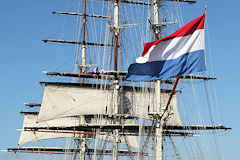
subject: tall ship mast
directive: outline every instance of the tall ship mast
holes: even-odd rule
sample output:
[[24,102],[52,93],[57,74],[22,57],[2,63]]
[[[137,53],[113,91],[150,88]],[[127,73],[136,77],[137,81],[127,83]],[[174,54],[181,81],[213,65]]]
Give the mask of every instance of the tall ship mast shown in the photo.
[[[217,108],[210,103],[209,85],[217,78],[209,76],[205,70],[206,56],[202,53],[205,47],[204,38],[204,23],[206,15],[206,9],[199,12],[199,17],[183,25],[181,21],[181,15],[178,9],[179,5],[188,5],[192,8],[197,1],[187,0],[144,0],[140,1],[124,0],[79,0],[79,7],[77,12],[71,11],[52,11],[53,14],[61,16],[75,16],[78,22],[76,40],[56,39],[49,39],[41,40],[45,43],[53,43],[69,45],[73,45],[76,49],[73,72],[43,71],[52,80],[48,81],[43,81],[39,83],[45,87],[41,103],[24,103],[31,110],[21,112],[24,116],[23,125],[19,141],[19,147],[6,149],[7,152],[22,153],[60,155],[55,159],[87,160],[110,159],[114,160],[123,159],[137,159],[141,160],[148,159],[158,160],[205,159],[214,159],[214,157],[207,158],[200,146],[198,140],[207,135],[214,135],[231,129],[221,124],[214,118]],[[57,142],[61,139],[67,139],[68,145],[62,146],[46,147],[51,139]],[[44,147],[31,145],[38,141],[45,143]]]

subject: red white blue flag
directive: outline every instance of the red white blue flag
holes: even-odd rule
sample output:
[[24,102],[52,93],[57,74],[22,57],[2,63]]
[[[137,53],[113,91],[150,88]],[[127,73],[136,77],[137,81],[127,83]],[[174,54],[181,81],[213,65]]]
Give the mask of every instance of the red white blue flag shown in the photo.
[[159,40],[152,42],[144,44],[144,50],[141,57],[137,58],[135,63],[130,65],[128,69],[127,80],[140,81],[162,80],[182,75],[184,75],[196,72],[201,72],[206,70],[204,53],[205,45],[204,31],[205,13],[203,15],[197,18],[186,24],[174,33]]

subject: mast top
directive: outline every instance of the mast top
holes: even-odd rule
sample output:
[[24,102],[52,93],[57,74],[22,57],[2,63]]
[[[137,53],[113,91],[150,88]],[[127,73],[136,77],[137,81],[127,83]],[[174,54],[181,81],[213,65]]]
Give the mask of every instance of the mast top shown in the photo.
[[207,9],[207,5],[205,5],[204,10],[204,14],[206,14]]

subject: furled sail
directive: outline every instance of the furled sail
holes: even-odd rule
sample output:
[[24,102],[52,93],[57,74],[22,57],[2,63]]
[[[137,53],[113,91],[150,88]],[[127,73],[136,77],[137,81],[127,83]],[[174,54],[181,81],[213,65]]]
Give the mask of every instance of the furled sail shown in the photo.
[[74,137],[75,135],[71,133],[60,133],[42,132],[24,131],[24,128],[27,127],[50,127],[52,126],[59,127],[76,126],[80,124],[80,122],[79,118],[75,117],[66,117],[54,120],[51,120],[46,122],[36,123],[38,114],[24,114],[23,128],[22,129],[18,144],[21,145],[32,142],[47,139],[59,138],[68,137]]

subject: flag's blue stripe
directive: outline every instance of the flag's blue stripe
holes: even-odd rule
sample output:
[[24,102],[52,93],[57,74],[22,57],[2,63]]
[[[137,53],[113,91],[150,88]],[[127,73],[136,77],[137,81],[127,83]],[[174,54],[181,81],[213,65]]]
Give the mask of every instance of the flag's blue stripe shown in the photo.
[[128,69],[127,80],[140,81],[162,80],[163,80],[178,76],[183,75],[189,74],[194,72],[198,72],[205,71],[206,69],[205,64],[205,60],[204,53],[203,55],[204,50],[199,50],[193,52],[187,53],[181,56],[176,59],[171,60],[159,61],[155,61],[144,63],[143,64],[137,63],[131,64],[129,68]]

